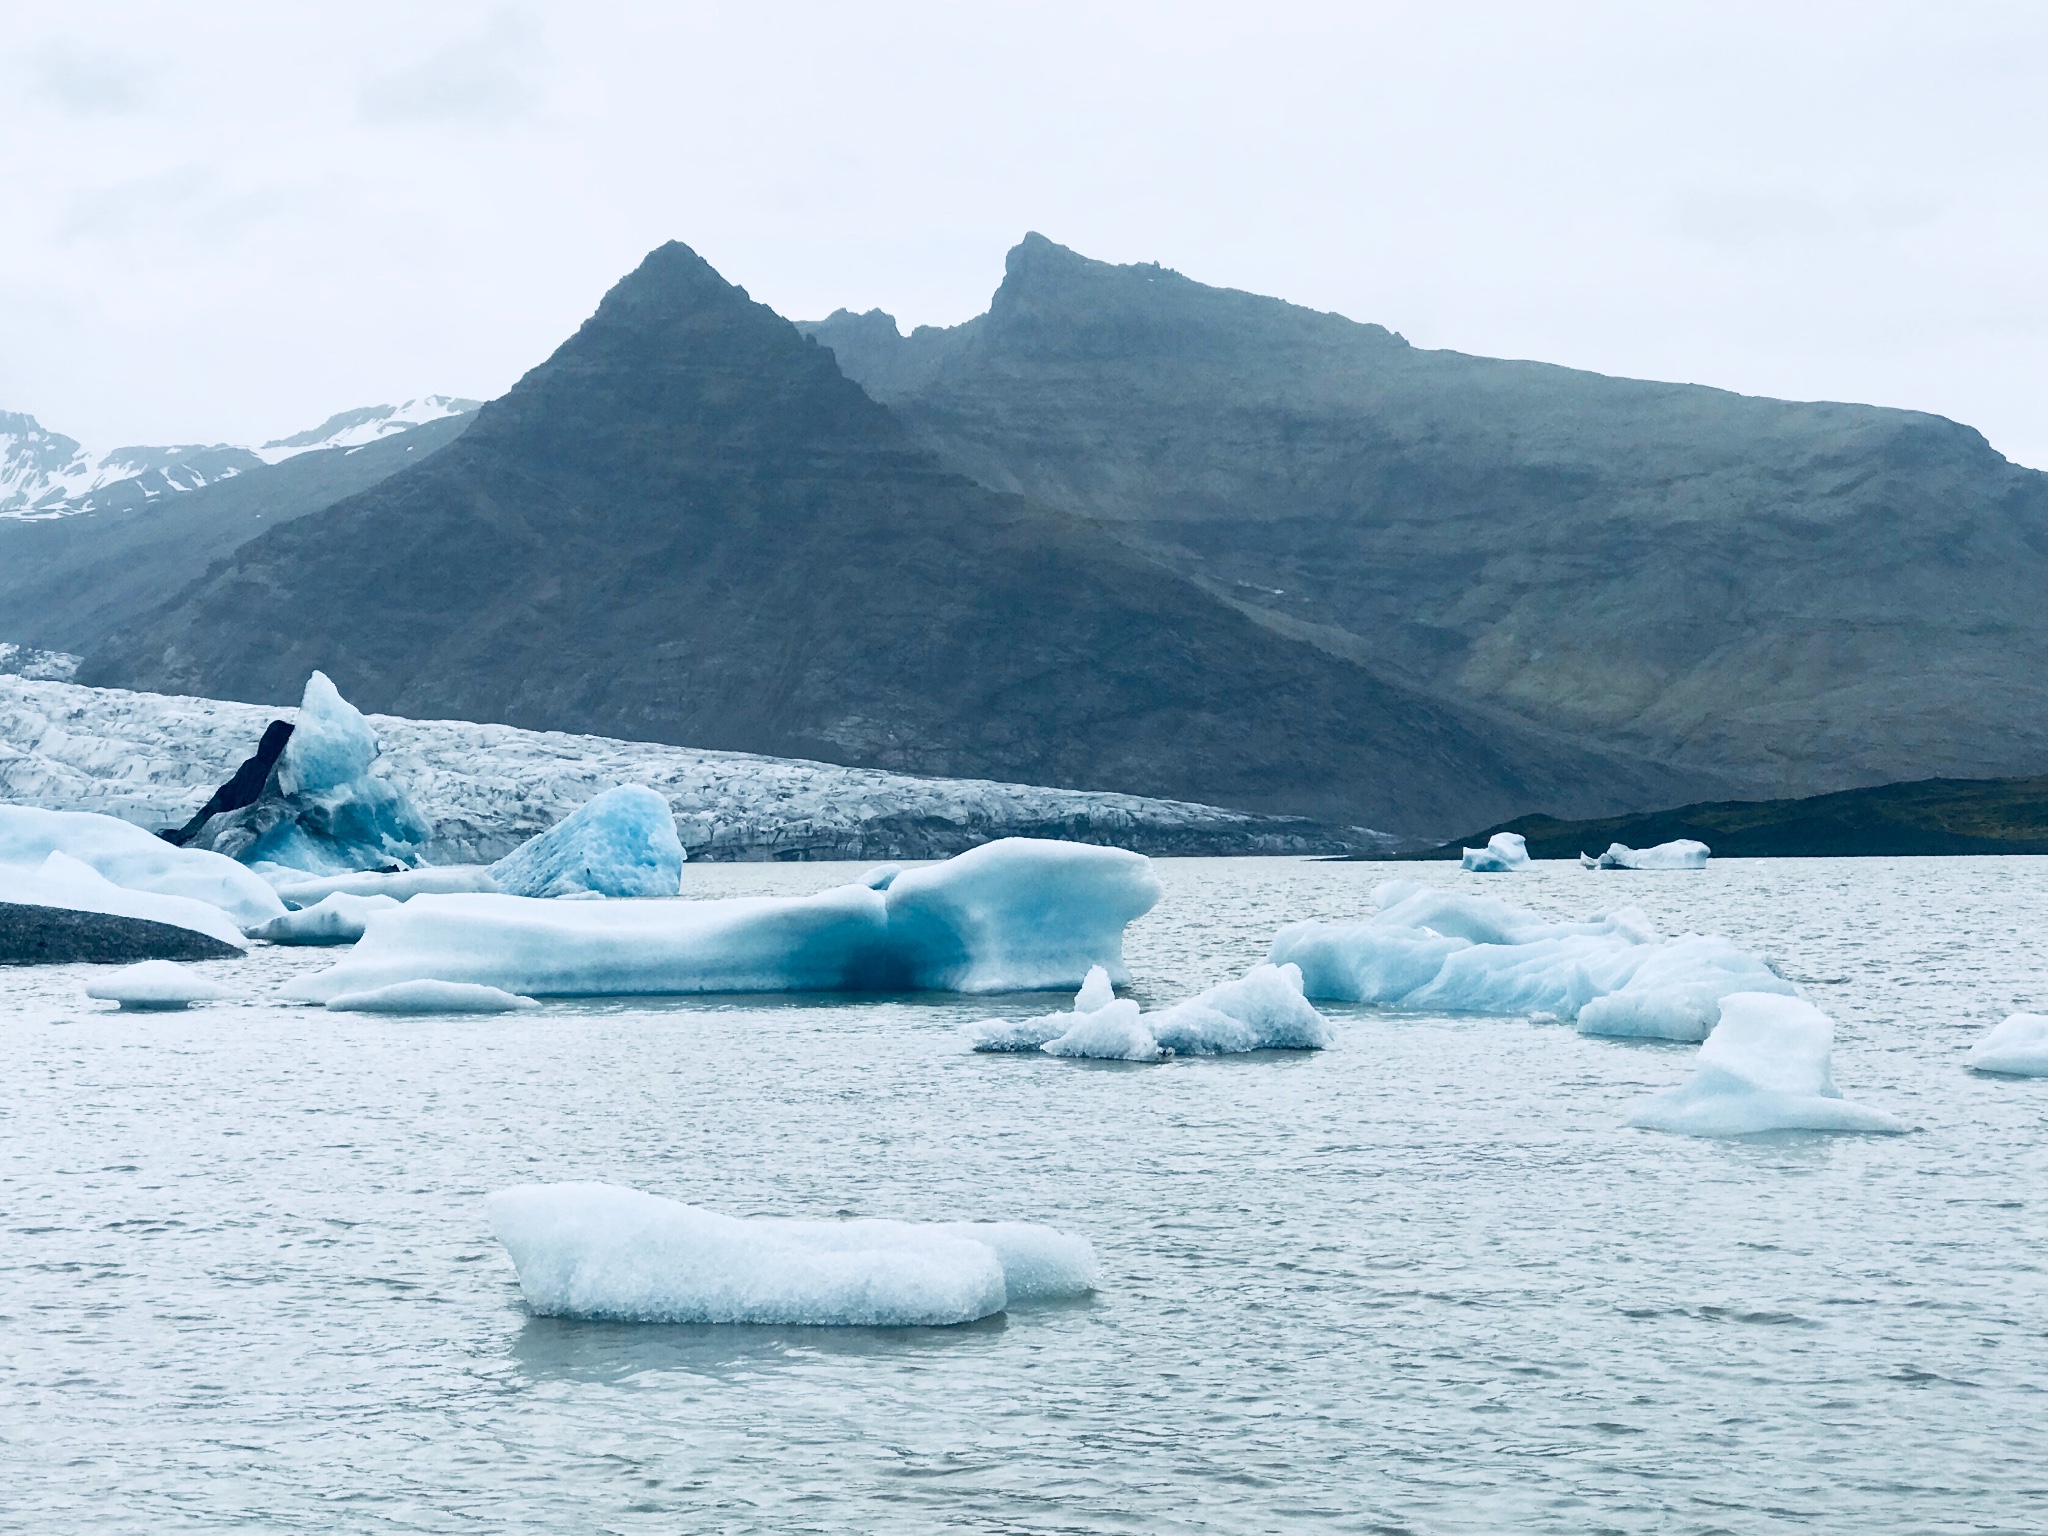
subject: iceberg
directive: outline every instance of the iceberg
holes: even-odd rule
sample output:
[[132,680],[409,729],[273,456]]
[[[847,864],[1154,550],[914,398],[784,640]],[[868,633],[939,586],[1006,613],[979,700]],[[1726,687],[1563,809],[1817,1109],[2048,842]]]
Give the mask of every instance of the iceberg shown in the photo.
[[494,1232],[513,1260],[528,1307],[537,1315],[657,1323],[750,1323],[901,1327],[957,1325],[1001,1312],[1014,1302],[1085,1294],[1095,1287],[1099,1266],[1088,1242],[1051,1229],[1022,1223],[913,1223],[884,1220],[818,1221],[732,1217],[630,1189],[595,1182],[516,1187],[487,1196],[486,1209]]
[[1041,1051],[1054,1056],[1149,1062],[1175,1055],[1231,1054],[1266,1049],[1321,1049],[1329,1043],[1328,1021],[1304,998],[1300,969],[1263,963],[1236,981],[1225,983],[1164,1010],[1145,1016],[1135,1001],[1115,999],[1106,969],[1092,968],[1078,995],[1072,1012],[1018,1021],[989,1020],[969,1028],[972,1047],[979,1052]]
[[2008,1017],[1971,1048],[1967,1060],[1969,1067],[1983,1073],[2020,1076],[2048,1076],[2048,1015],[2017,1013]]
[[1699,1050],[1695,1075],[1685,1084],[1643,1100],[1630,1113],[1628,1125],[1702,1137],[1729,1137],[1784,1130],[1900,1133],[1909,1127],[1885,1111],[1843,1100],[1831,1079],[1832,1021],[1822,1011],[1801,999],[1765,993],[1736,993],[1721,1000],[1721,1019]]
[[1622,869],[1660,871],[1705,869],[1710,857],[1710,849],[1705,843],[1680,838],[1648,849],[1636,850],[1617,842],[1596,859],[1582,852],[1578,858],[1582,866],[1589,869]]
[[[197,936],[201,942],[187,945],[177,958],[200,959],[239,955],[246,949],[243,933],[229,914],[210,902],[195,897],[132,889],[107,880],[96,868],[62,851],[53,851],[37,865],[0,863],[0,903],[22,907],[53,909],[131,919]],[[179,942],[173,934],[164,936],[175,945]],[[147,943],[146,934],[135,939]]]
[[329,1011],[416,1014],[484,1014],[528,1010],[539,1007],[538,1001],[484,985],[433,980],[417,980],[331,998],[325,1005]]
[[234,861],[211,852],[177,848],[141,828],[109,816],[86,812],[60,812],[20,806],[0,806],[0,864],[39,866],[55,851],[89,867],[106,881],[125,889],[204,903],[233,919],[235,944],[239,946],[241,931],[270,920],[285,910],[268,883]]
[[357,896],[336,891],[308,907],[287,912],[250,932],[250,937],[282,945],[336,945],[356,943],[363,935],[369,916],[376,911],[395,909],[402,903],[387,895]]
[[90,983],[84,990],[90,999],[116,1002],[125,1010],[169,1010],[186,1008],[190,1003],[223,1000],[235,995],[227,988],[168,960],[152,960],[133,965]]
[[1723,939],[1692,934],[1661,940],[1642,913],[1630,907],[1580,923],[1554,923],[1497,900],[1399,880],[1384,883],[1372,893],[1377,915],[1365,922],[1310,921],[1287,926],[1276,936],[1268,959],[1300,966],[1307,996],[1408,1008],[1493,1014],[1547,1014],[1576,1023],[1583,1033],[1693,1041],[1704,1040],[1719,1017],[1720,999],[1734,992],[1792,993],[1794,989],[1763,962]]
[[326,675],[315,670],[307,682],[295,723],[255,799],[181,831],[188,847],[209,849],[247,864],[274,863],[318,875],[415,866],[432,833],[408,794],[374,770],[382,747],[366,719],[342,697]]
[[1075,986],[1093,965],[1121,975],[1123,928],[1155,903],[1159,887],[1146,858],[1117,849],[1009,838],[933,866],[902,872],[882,891],[857,883],[806,896],[693,901],[563,901],[493,894],[417,895],[397,911],[378,914],[352,952],[331,969],[295,979],[282,995],[311,1003],[409,980],[467,981],[534,996],[810,991],[940,990],[984,992]]
[[684,853],[667,800],[643,785],[624,785],[596,795],[547,832],[538,835],[490,867],[489,875],[498,890],[509,895],[544,898],[591,891],[609,897],[672,897],[679,894]]
[[1471,872],[1507,872],[1527,869],[1531,862],[1524,835],[1504,832],[1493,835],[1484,849],[1465,848],[1463,852],[1461,869]]

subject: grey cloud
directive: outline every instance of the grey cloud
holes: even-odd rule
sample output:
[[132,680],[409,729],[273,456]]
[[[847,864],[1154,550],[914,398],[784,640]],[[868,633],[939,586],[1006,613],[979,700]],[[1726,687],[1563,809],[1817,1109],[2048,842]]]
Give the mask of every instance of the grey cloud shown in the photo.
[[497,12],[480,33],[445,46],[416,63],[366,82],[359,92],[358,113],[365,122],[378,125],[436,122],[500,125],[533,116],[545,99],[539,71],[544,59],[538,24],[525,12],[508,8]]

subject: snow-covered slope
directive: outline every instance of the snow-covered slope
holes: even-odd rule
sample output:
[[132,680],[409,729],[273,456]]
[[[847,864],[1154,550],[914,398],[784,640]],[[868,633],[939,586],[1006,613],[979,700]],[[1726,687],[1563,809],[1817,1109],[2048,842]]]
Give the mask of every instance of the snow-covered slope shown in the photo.
[[0,412],[0,518],[43,520],[119,506],[141,504],[265,467],[302,453],[329,448],[354,448],[428,422],[474,411],[478,402],[435,394],[394,406],[380,405],[339,413],[315,428],[253,448],[224,444],[159,447],[131,446],[97,454],[25,414]]
[[[817,763],[481,724],[370,716],[385,749],[379,768],[409,792],[434,826],[429,856],[437,863],[493,861],[603,790],[625,782],[647,784],[668,799],[689,857],[696,860],[945,858],[999,836],[1030,835],[1112,844],[1154,854],[1312,853],[1370,849],[1390,840],[1360,829],[1338,836],[1305,821],[1132,796],[967,780],[931,779]],[[293,710],[198,698],[156,695],[0,676],[0,801],[112,814],[152,828],[182,823],[253,750],[266,723]]]

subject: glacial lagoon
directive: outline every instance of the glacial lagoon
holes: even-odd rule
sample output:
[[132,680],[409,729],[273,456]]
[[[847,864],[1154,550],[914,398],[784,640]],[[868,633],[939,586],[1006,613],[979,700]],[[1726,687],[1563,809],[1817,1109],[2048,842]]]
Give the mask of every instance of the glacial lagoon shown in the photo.
[[[1718,861],[1703,872],[1460,874],[1455,867],[1264,860],[1159,861],[1166,897],[1129,931],[1130,996],[1158,1008],[1245,971],[1288,920],[1357,917],[1390,873],[1486,892],[1562,919],[1632,903],[1664,932],[1715,932],[1768,959],[1835,1020],[1834,1075],[1843,1092],[1919,1127],[1896,1138],[1799,1134],[1720,1142],[1625,1128],[1630,1104],[1685,1079],[1697,1047],[1588,1038],[1563,1025],[1330,1006],[1331,1049],[1133,1065],[970,1053],[966,1025],[1068,1005],[1067,995],[558,1000],[506,1017],[405,1019],[280,1005],[269,992],[335,952],[270,948],[200,967],[250,999],[170,1014],[119,1013],[82,995],[93,967],[0,971],[8,1083],[0,1123],[1,1529],[422,1531],[1673,1532],[2038,1530],[2047,1493],[2039,1427],[2048,1380],[2048,1082],[1971,1074],[1967,1049],[2009,1012],[2048,1010],[2048,859]],[[735,1214],[1025,1220],[1086,1236],[1103,1263],[1098,1293],[945,1329],[602,1325],[529,1317],[482,1206],[494,1188],[603,1179]],[[686,895],[803,893],[851,878],[857,866],[687,865]]]

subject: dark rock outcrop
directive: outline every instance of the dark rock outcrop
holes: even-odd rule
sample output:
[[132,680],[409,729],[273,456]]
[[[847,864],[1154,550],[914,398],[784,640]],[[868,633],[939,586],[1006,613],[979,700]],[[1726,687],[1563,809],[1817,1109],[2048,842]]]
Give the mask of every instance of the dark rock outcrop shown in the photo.
[[0,903],[0,965],[79,963],[129,964],[152,959],[190,961],[237,957],[244,952],[211,936],[169,924],[120,915],[14,903]]

